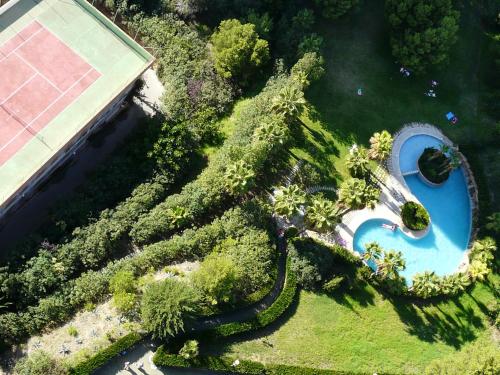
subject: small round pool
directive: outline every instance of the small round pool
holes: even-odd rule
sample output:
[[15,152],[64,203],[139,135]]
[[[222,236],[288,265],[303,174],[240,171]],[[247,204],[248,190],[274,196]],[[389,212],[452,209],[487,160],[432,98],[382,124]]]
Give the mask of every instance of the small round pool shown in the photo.
[[[353,248],[363,254],[366,243],[376,241],[386,250],[392,249],[401,251],[406,262],[406,270],[401,273],[410,285],[414,274],[426,271],[433,271],[438,275],[444,275],[454,273],[462,261],[469,242],[471,227],[471,211],[466,179],[461,167],[451,173],[449,179],[443,184],[437,187],[431,187],[421,181],[417,174],[411,174],[404,177],[407,184],[412,193],[427,209],[431,218],[431,226],[427,234],[423,238],[417,239],[410,238],[398,229],[393,232],[381,227],[381,223],[390,223],[386,220],[376,219],[366,221],[356,230],[353,241]],[[402,173],[410,172],[416,169],[417,160],[426,147],[439,147],[441,143],[438,139],[427,135],[417,135],[410,138],[402,145],[400,153],[400,165]]]

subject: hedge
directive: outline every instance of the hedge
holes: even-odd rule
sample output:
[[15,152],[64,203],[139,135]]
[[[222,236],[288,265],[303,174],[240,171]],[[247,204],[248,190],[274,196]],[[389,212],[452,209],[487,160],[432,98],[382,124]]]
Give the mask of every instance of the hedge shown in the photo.
[[194,259],[206,255],[215,246],[227,237],[238,233],[243,235],[254,220],[239,207],[226,212],[222,217],[203,227],[196,229],[188,229],[181,235],[174,236],[170,239],[144,247],[142,251],[136,255],[112,262],[99,271],[89,271],[83,274],[78,278],[70,281],[57,293],[48,297],[41,299],[37,306],[32,306],[25,312],[15,313],[11,312],[0,314],[0,344],[14,344],[27,337],[39,332],[49,325],[59,324],[68,320],[75,311],[88,302],[98,302],[109,294],[109,281],[116,272],[123,269],[129,270],[138,275],[144,274],[151,269],[158,269],[176,260]]
[[71,368],[68,372],[72,375],[89,375],[102,366],[107,362],[122,352],[129,349],[143,339],[143,335],[137,332],[133,332],[124,336],[86,360]]
[[[219,357],[215,356],[201,356],[188,360],[179,355],[167,353],[165,348],[162,345],[156,352],[153,358],[153,362],[158,366],[167,367],[207,369],[214,371],[223,371],[240,374],[259,375],[372,375],[372,372],[355,372],[357,373],[334,370],[311,368],[298,366],[275,364],[264,364],[259,362],[246,360],[239,360],[238,366],[232,366],[236,358],[227,357],[223,356]],[[386,373],[377,373],[381,374],[389,375]]]
[[295,274],[291,269],[291,262],[290,258],[287,258],[286,269],[286,276],[284,288],[279,296],[269,308],[257,314],[253,319],[243,322],[237,322],[224,324],[211,330],[204,332],[203,336],[211,338],[220,338],[257,330],[265,327],[272,323],[277,319],[289,308],[293,301],[297,290],[297,279]]

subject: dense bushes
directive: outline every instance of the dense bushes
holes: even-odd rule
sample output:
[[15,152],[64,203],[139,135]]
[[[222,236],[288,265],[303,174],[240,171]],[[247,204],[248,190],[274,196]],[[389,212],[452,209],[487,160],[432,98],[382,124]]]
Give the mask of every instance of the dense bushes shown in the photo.
[[436,0],[429,2],[418,0],[386,0],[386,10],[389,23],[391,27],[391,36],[390,40],[393,56],[404,66],[418,72],[424,71],[432,65],[440,64],[447,59],[450,50],[457,38],[459,13],[453,9],[453,0]]
[[72,375],[90,375],[96,370],[118,354],[128,349],[140,341],[143,337],[142,335],[136,332],[132,332],[118,340],[88,359],[71,368],[69,373]]
[[57,360],[50,357],[46,352],[40,351],[32,354],[31,356],[24,358],[17,362],[16,367],[15,365],[14,373],[18,375],[65,375],[68,373],[64,366]]
[[450,161],[446,155],[442,152],[434,148],[430,147],[426,148],[418,160],[418,166],[420,171],[425,178],[431,182],[436,184],[440,184],[444,182],[448,179],[451,169],[450,165]]
[[[276,97],[284,87],[297,87],[294,81],[288,74],[280,73],[270,80],[264,90],[252,100],[252,104],[246,106],[237,120],[234,133],[211,158],[208,166],[200,175],[198,179],[184,186],[181,193],[170,196],[162,203],[146,214],[142,216],[134,226],[129,234],[137,244],[149,243],[167,236],[177,227],[169,214],[178,207],[183,207],[189,220],[186,220],[185,225],[205,219],[210,214],[221,208],[231,199],[244,195],[245,191],[239,190],[237,195],[228,191],[226,177],[226,168],[243,159],[249,169],[253,172],[255,180],[260,182],[260,186],[265,185],[265,178],[271,178],[280,166],[280,161],[284,161],[284,156],[281,152],[286,146],[282,139],[273,137],[262,139],[254,136],[257,128],[268,122],[272,122],[277,126],[283,126],[276,123],[276,115],[272,109],[272,99]],[[311,64],[303,64],[305,70]]]
[[195,259],[204,256],[212,251],[214,247],[228,237],[237,238],[244,235],[253,224],[261,223],[261,218],[259,214],[254,217],[252,213],[240,209],[228,210],[220,219],[214,220],[212,224],[207,225],[196,230],[191,229],[187,230],[181,235],[174,236],[170,240],[161,242],[145,247],[139,254],[113,262],[99,271],[89,271],[83,274],[79,278],[66,282],[58,292],[48,297],[41,299],[37,305],[29,307],[26,311],[18,313],[5,313],[0,315],[0,345],[17,343],[26,337],[39,332],[46,327],[64,322],[79,308],[89,302],[96,303],[110,294],[109,284],[111,279],[118,271],[127,270],[136,275],[144,274],[151,269],[157,269],[177,260]]
[[251,320],[243,322],[237,322],[220,325],[212,330],[203,333],[204,337],[217,338],[226,337],[260,329],[266,327],[280,317],[288,308],[292,303],[297,290],[297,281],[296,276],[291,269],[291,264],[290,259],[287,259],[285,284],[281,293],[279,296],[269,308],[259,313]]
[[402,220],[405,226],[412,230],[418,231],[423,230],[427,228],[430,222],[430,218],[425,208],[421,205],[414,202],[407,202],[402,206],[401,213]]

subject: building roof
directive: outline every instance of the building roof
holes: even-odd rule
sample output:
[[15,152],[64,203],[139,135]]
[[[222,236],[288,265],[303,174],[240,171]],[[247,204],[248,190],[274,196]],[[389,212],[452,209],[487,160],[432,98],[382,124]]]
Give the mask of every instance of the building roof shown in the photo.
[[12,0],[0,8],[0,208],[47,164],[97,116],[126,88],[151,65],[154,58],[85,0]]

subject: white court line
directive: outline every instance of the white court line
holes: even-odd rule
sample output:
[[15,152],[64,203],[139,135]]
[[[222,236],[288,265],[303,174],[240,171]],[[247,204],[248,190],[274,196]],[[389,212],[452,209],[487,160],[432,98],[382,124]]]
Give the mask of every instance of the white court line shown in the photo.
[[[17,50],[30,40],[36,35],[45,29],[43,26],[43,25],[40,24],[41,28],[31,35],[30,37],[25,40],[1,59],[0,58],[0,62],[7,58],[11,55],[15,53],[16,53]],[[14,35],[12,38],[11,38],[2,45],[2,47],[12,39],[15,37]],[[20,32],[22,32],[24,29],[17,33],[16,33],[16,37]],[[37,22],[37,23],[39,22],[35,21],[33,22]]]
[[92,66],[82,77],[71,85],[66,91],[62,92],[59,96],[41,112],[29,123],[24,127],[26,128],[31,127],[32,124],[40,117],[45,113],[58,101],[63,97],[73,88],[87,76],[93,69]]
[[24,58],[16,52],[13,53],[22,60],[28,65],[42,77],[53,87],[60,93],[62,93],[62,91],[50,80],[34,66]]
[[[90,73],[95,68],[91,67],[84,75],[71,86],[64,92],[61,93],[58,98],[57,98],[40,113],[29,123],[25,126],[21,123],[22,127],[23,125],[23,129],[19,132],[13,137],[12,137],[10,141],[0,148],[0,152],[4,149],[10,144],[19,136],[21,135],[24,130],[28,131],[27,129],[28,127],[35,131],[37,131],[30,126],[34,123],[34,122],[46,112],[59,100],[65,95]],[[14,115],[10,114],[10,118],[14,117],[12,116]],[[18,120],[15,121],[19,122]]]
[[0,107],[1,106],[4,104],[18,92],[38,75],[35,71],[35,74],[32,76],[27,80],[16,88],[9,96],[0,103]]

